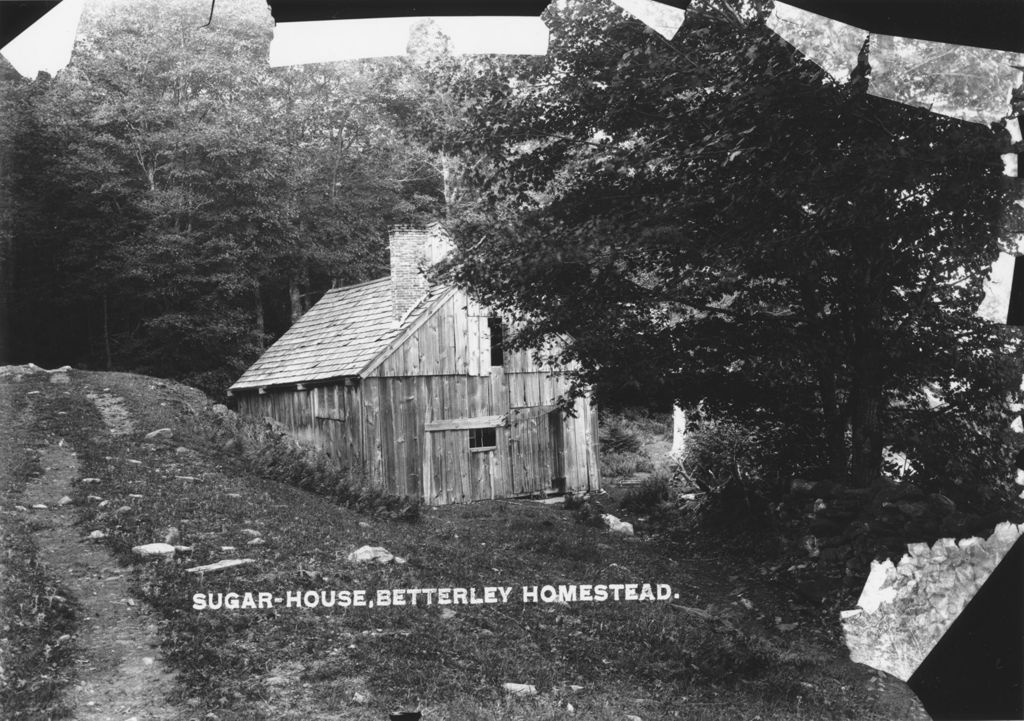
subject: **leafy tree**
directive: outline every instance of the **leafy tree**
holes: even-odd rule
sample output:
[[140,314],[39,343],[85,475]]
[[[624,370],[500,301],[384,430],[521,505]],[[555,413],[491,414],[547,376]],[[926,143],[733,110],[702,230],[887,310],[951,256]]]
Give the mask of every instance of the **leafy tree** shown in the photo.
[[785,476],[814,471],[839,484],[868,485],[881,474],[883,446],[906,450],[922,467],[918,479],[935,486],[995,479],[1004,490],[1011,477],[1007,396],[1016,396],[1020,384],[1019,335],[973,316],[989,266],[1006,242],[1000,231],[1012,197],[1002,175],[1003,133],[866,95],[867,54],[849,83],[837,85],[764,27],[765,7],[747,3],[742,11],[712,0],[694,3],[676,40],[666,42],[615,10],[562,2],[548,11],[553,41],[548,58],[512,63],[512,80],[490,75],[490,97],[473,113],[464,144],[490,161],[488,218],[460,226],[451,276],[519,317],[518,343],[532,346],[571,333],[564,357],[581,362],[580,383],[613,380],[660,388],[673,400],[763,429],[776,440],[777,466]]
[[23,258],[15,282],[17,355],[39,362],[89,363],[183,378],[219,393],[255,358],[266,339],[280,333],[330,285],[378,277],[386,269],[385,229],[389,223],[415,221],[440,198],[439,184],[407,182],[422,151],[401,131],[392,106],[401,67],[385,61],[299,68],[268,68],[266,61],[271,25],[266,5],[244,0],[218,4],[212,26],[201,27],[209,5],[189,1],[96,5],[84,17],[73,63],[55,79],[40,84],[29,106],[31,151],[17,156],[31,182],[24,187],[16,241]]

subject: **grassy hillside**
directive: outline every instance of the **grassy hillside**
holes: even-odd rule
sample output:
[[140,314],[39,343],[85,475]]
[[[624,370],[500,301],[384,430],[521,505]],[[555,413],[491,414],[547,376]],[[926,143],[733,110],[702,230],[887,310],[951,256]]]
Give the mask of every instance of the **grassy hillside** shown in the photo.
[[[64,440],[77,450],[81,473],[73,497],[82,537],[98,529],[117,560],[129,568],[134,597],[156,609],[162,655],[179,677],[174,699],[188,717],[218,719],[379,719],[397,707],[419,707],[425,719],[703,719],[906,719],[916,704],[906,687],[849,662],[829,629],[816,626],[814,612],[789,607],[788,589],[774,587],[744,559],[721,555],[687,556],[682,548],[580,525],[566,509],[525,502],[490,502],[399,514],[401,504],[367,503],[361,513],[294,486],[294,465],[274,463],[275,453],[231,436],[236,425],[195,390],[140,376],[70,372],[70,385],[58,386],[37,375],[4,382],[10,400],[35,391],[35,416],[20,443],[39,444]],[[485,587],[511,588],[508,603],[330,608],[287,607],[196,610],[194,595],[268,593],[273,599],[323,591],[401,589],[467,588],[483,594]],[[646,583],[671,585],[672,597],[662,601],[523,602],[522,586]],[[31,556],[30,512],[18,511],[19,480],[32,466],[23,464],[5,477],[0,497],[5,520],[27,530],[19,537],[3,536],[7,559]],[[132,425],[117,436],[104,423],[88,393],[121,400]],[[134,545],[166,540],[193,549],[168,560],[142,560],[130,553]],[[364,545],[383,546],[406,563],[357,564],[347,554]],[[253,558],[250,564],[200,576],[185,569],[227,558]],[[7,685],[28,674],[25,654],[3,660]],[[35,584],[26,565],[7,562],[18,583]],[[28,610],[6,608],[7,628],[28,618]],[[537,694],[516,697],[503,684],[531,684]],[[45,633],[23,639],[40,647],[50,642]],[[13,716],[29,702],[8,696]],[[58,663],[56,678],[74,662],[69,657]],[[171,430],[149,440],[145,434],[163,427]],[[6,602],[31,591],[9,591]]]

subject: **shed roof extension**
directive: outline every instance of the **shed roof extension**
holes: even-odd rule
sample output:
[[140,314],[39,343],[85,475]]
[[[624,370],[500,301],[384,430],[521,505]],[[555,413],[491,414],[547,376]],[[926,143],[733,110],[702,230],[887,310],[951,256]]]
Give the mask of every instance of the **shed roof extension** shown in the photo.
[[322,381],[359,375],[384,349],[430,312],[437,300],[450,289],[440,286],[433,287],[422,300],[407,313],[400,324],[393,321],[390,277],[329,291],[254,363],[231,387],[231,391]]

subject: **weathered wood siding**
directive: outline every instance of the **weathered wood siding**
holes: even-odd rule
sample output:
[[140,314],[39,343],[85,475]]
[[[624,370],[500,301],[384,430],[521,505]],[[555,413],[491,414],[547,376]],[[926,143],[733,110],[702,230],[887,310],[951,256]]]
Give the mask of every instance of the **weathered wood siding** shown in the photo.
[[[537,365],[529,352],[505,352],[503,366],[491,366],[488,311],[457,292],[427,318],[364,379],[318,386],[308,390],[270,390],[266,394],[244,393],[239,396],[239,410],[248,415],[269,416],[283,423],[296,438],[328,453],[342,469],[363,474],[369,483],[394,493],[420,497],[430,504],[443,505],[554,489],[580,491],[599,488],[596,453],[596,412],[584,398],[575,403],[575,417],[563,415],[554,405],[569,386],[563,375]],[[494,448],[471,449],[468,427],[454,429],[443,421],[500,417]]]
[[251,392],[238,395],[239,412],[244,415],[260,418],[270,418],[282,424],[295,439],[303,443],[314,444],[316,435],[313,428],[310,393],[306,390],[299,391],[292,389],[272,389],[263,394]]

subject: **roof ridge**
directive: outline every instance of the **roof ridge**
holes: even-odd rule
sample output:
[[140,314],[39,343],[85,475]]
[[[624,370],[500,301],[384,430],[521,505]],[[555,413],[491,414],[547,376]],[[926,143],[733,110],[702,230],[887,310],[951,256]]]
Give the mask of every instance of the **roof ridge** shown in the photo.
[[371,280],[338,287],[330,288],[327,292],[347,290],[369,285],[383,281],[391,281],[390,275],[386,275],[372,280]]

